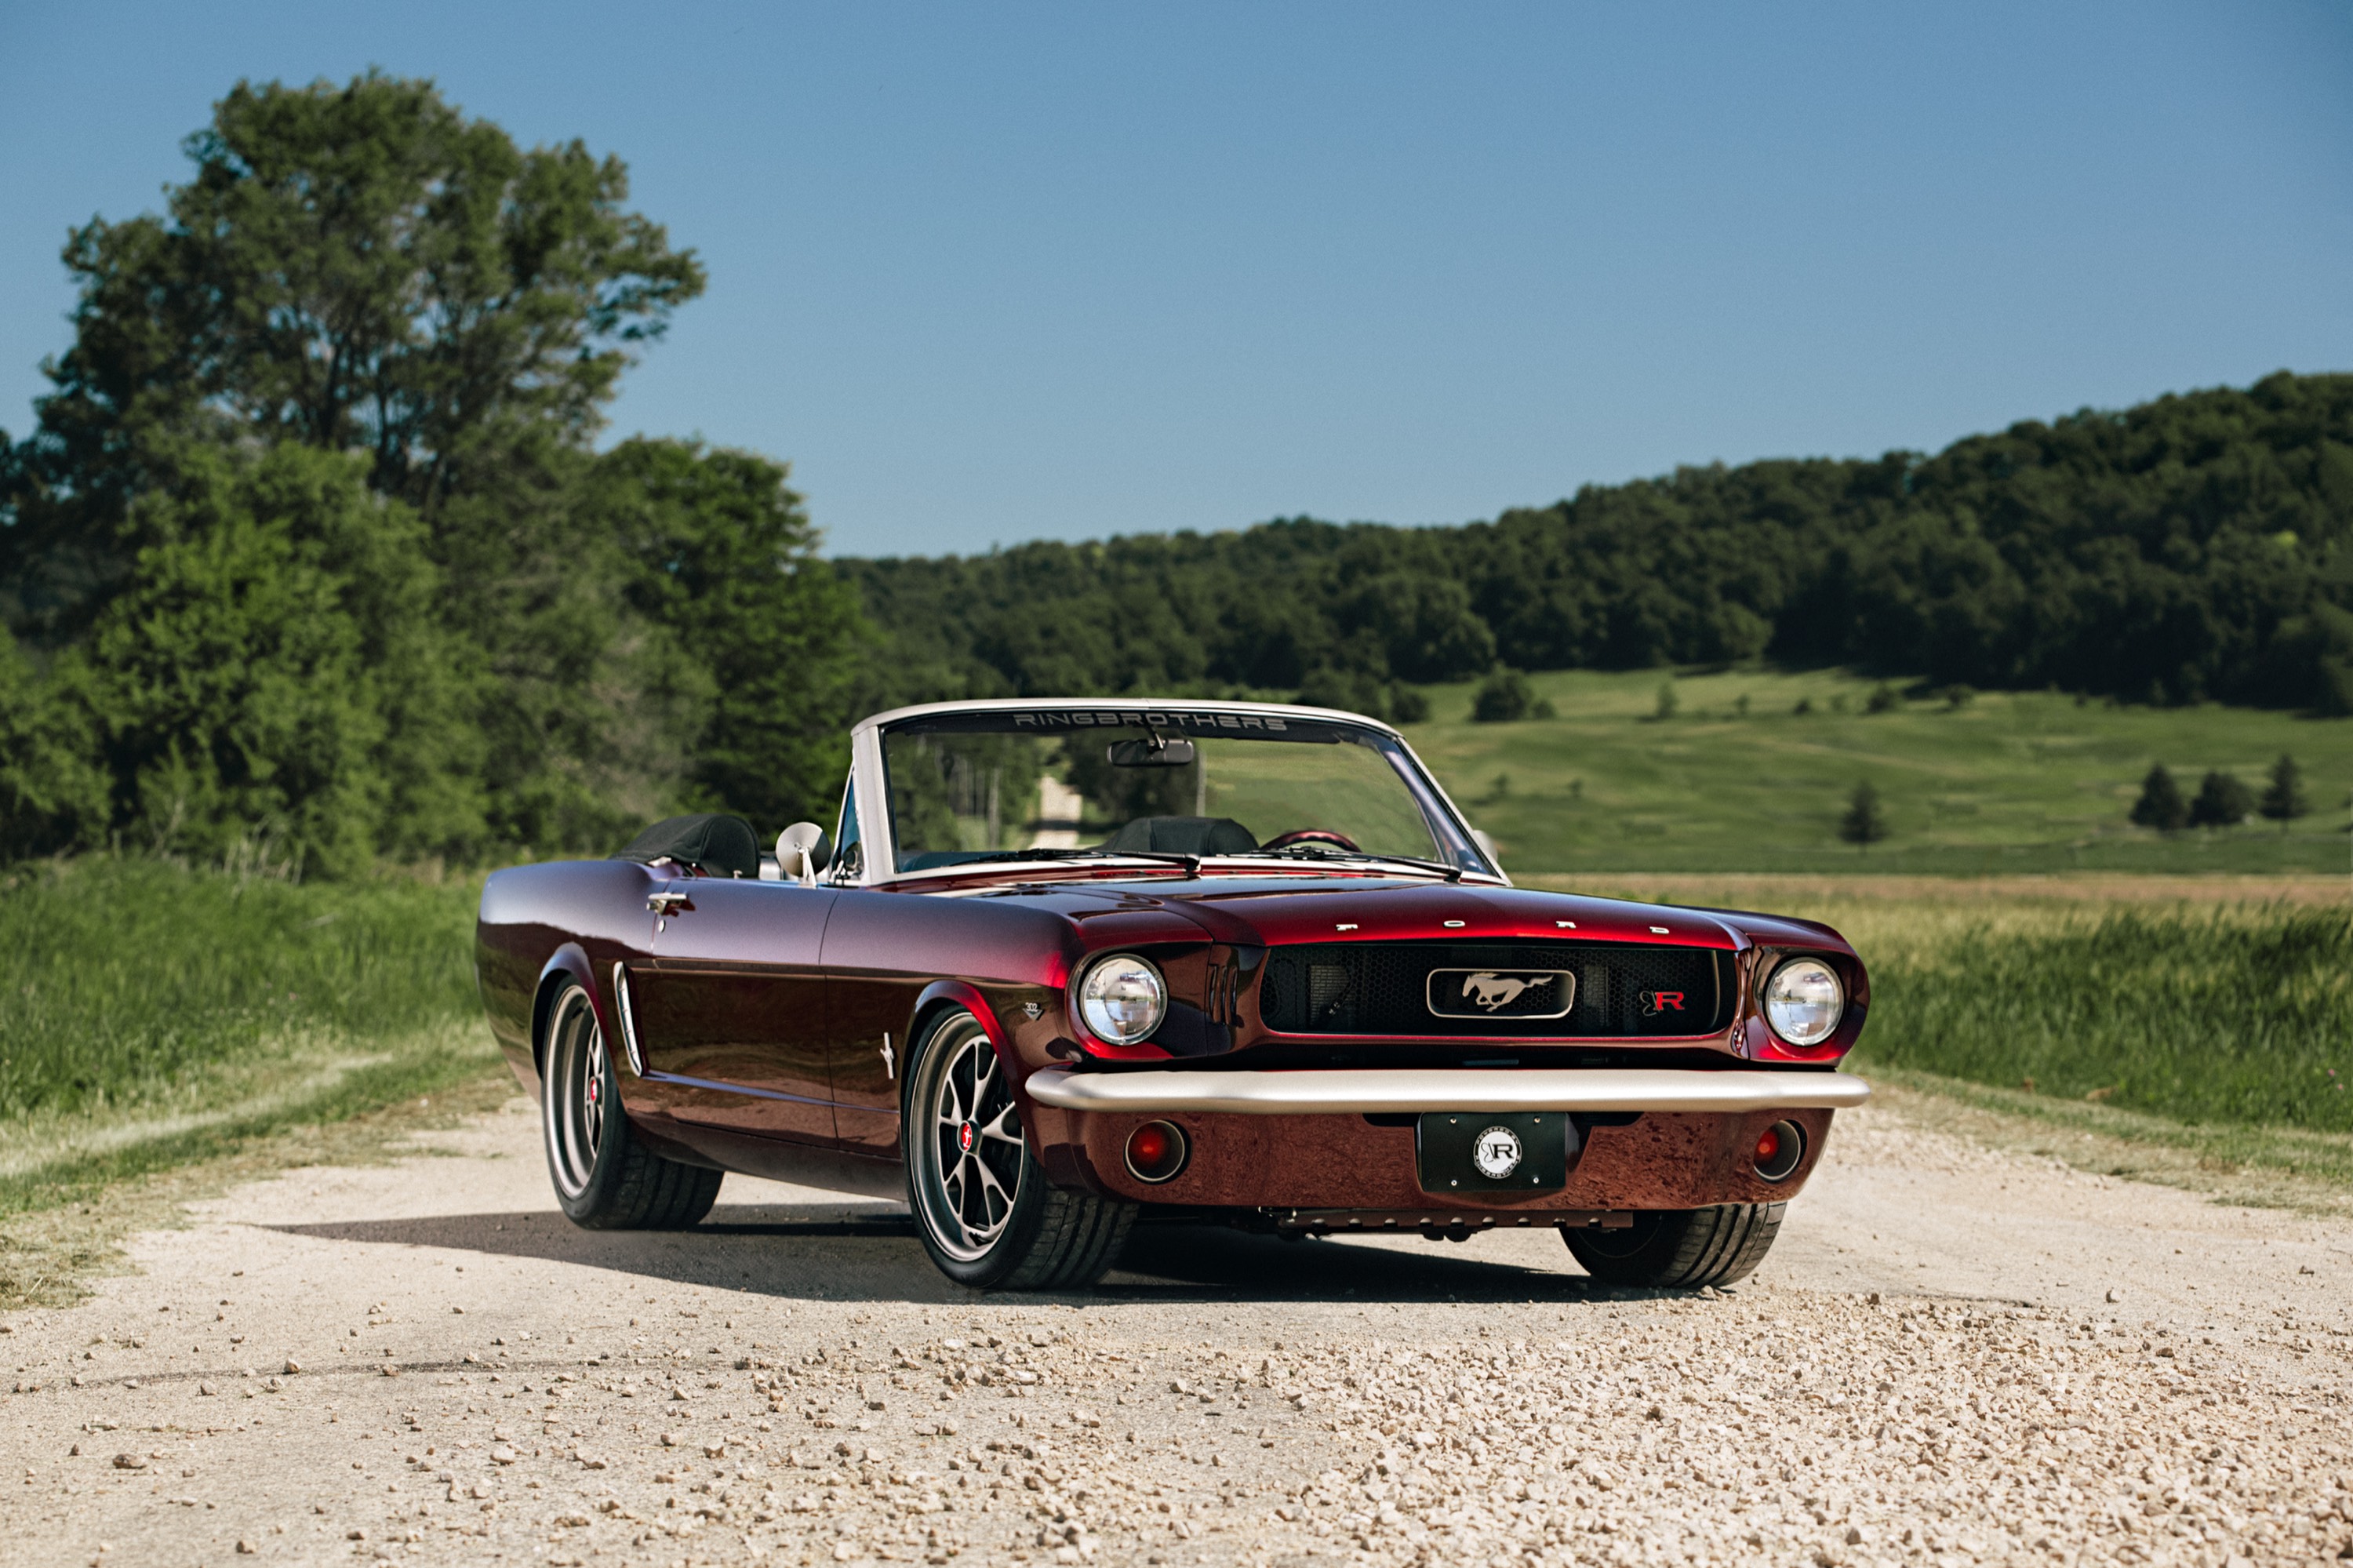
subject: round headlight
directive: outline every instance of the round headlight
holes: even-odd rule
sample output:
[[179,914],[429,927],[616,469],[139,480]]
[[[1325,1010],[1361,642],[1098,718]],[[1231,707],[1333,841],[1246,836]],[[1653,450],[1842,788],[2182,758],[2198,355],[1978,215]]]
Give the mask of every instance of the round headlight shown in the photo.
[[1772,1028],[1784,1041],[1798,1046],[1815,1046],[1830,1037],[1841,1020],[1845,1000],[1841,981],[1829,965],[1816,959],[1798,959],[1783,963],[1773,972],[1764,991],[1764,1011]]
[[1145,1040],[1160,1026],[1166,1011],[1166,988],[1159,972],[1149,961],[1132,954],[1115,954],[1095,961],[1085,970],[1078,988],[1079,1011],[1088,1029],[1102,1040],[1124,1046]]

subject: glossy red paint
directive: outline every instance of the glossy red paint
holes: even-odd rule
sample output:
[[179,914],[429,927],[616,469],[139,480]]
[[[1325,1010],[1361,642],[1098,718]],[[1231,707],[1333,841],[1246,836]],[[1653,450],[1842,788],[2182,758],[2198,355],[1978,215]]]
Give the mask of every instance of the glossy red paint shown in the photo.
[[[952,1009],[970,1012],[998,1055],[1031,1150],[1051,1181],[1145,1202],[1218,1210],[1408,1210],[1444,1196],[1418,1187],[1413,1126],[1355,1116],[1079,1114],[1034,1102],[1029,1076],[1043,1068],[1286,1071],[1321,1066],[1757,1066],[1820,1069],[1846,1057],[1872,1008],[1869,972],[1842,936],[1809,919],[1528,891],[1488,875],[1436,875],[1355,864],[1269,862],[1237,876],[1180,864],[976,866],[830,886],[702,877],[678,866],[604,859],[501,870],[484,885],[477,969],[491,1031],[523,1086],[536,1088],[536,1047],[554,987],[579,979],[617,1060],[622,1058],[617,977],[626,977],[643,1070],[618,1071],[618,1112],[670,1157],[858,1192],[886,1192],[899,1178],[902,1082],[925,1031]],[[1705,956],[1706,990],[1665,980],[1641,1033],[1286,1033],[1267,1023],[1266,978],[1286,948],[1573,942],[1622,979],[1667,948]],[[1524,1214],[1784,1202],[1813,1170],[1831,1114],[1785,1109],[1757,1114],[1655,1114],[1588,1128],[1565,1188],[1530,1198],[1492,1192],[1450,1206]],[[1145,1043],[1100,1042],[1080,1023],[1072,983],[1092,959],[1121,950],[1145,956],[1168,982],[1168,1017]],[[1757,1003],[1765,976],[1793,955],[1826,959],[1847,989],[1847,1011],[1830,1041],[1800,1049],[1774,1035]],[[1786,1180],[1762,1181],[1758,1140],[1777,1119],[1800,1127],[1802,1157]],[[1155,1139],[1175,1172],[1156,1182]],[[1312,959],[1291,956],[1294,985]]]
[[[1301,1065],[1345,1050],[1365,1060],[1465,1061],[1506,1044],[1522,1060],[1577,1063],[1600,1049],[1613,1063],[1829,1065],[1851,1049],[1869,1008],[1868,976],[1853,949],[1827,927],[1770,916],[1648,905],[1490,885],[1347,872],[1206,877],[1129,869],[1118,876],[1026,873],[1019,885],[965,879],[809,890],[780,883],[716,883],[619,860],[532,865],[495,874],[486,885],[478,931],[478,974],[493,1032],[525,1086],[537,1087],[533,1054],[541,1003],[559,972],[586,983],[607,1037],[618,1045],[611,977],[617,963],[629,975],[642,1034],[670,1029],[685,1040],[649,1044],[647,1074],[622,1074],[622,1107],[661,1144],[733,1169],[807,1169],[793,1147],[849,1157],[861,1182],[899,1153],[899,1072],[919,1031],[942,1006],[970,1010],[999,1052],[1034,1150],[1052,1179],[1148,1202],[1250,1206],[1405,1208],[1428,1200],[1413,1184],[1411,1132],[1348,1117],[1172,1117],[1193,1147],[1183,1174],[1161,1187],[1135,1181],[1122,1152],[1138,1119],[1065,1113],[1029,1100],[1024,1086],[1039,1068],[1085,1060],[1210,1066]],[[1739,982],[1733,1026],[1709,1034],[1625,1038],[1285,1036],[1266,1027],[1255,996],[1268,950],[1297,943],[1552,940],[1696,948],[1732,955]],[[1596,1128],[1558,1208],[1658,1208],[1788,1198],[1817,1159],[1831,1113],[1805,1112],[1806,1160],[1791,1178],[1767,1186],[1750,1169],[1757,1137],[1775,1118],[1647,1116],[1633,1127]],[[1145,954],[1172,988],[1171,1020],[1151,1042],[1124,1048],[1092,1039],[1077,1022],[1068,986],[1087,958],[1121,949]],[[1770,965],[1799,953],[1829,960],[1847,985],[1850,1008],[1831,1040],[1807,1051],[1777,1039],[1755,1001]],[[647,900],[668,890],[690,895],[682,913],[657,916]]]

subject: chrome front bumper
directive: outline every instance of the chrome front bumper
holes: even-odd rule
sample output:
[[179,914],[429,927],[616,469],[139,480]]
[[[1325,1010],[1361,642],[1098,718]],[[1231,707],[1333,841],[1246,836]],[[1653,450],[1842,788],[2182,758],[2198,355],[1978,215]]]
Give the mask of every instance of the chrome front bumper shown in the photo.
[[1214,1072],[1175,1070],[1076,1073],[1054,1068],[1031,1075],[1026,1091],[1039,1103],[1068,1110],[1122,1113],[1220,1113],[1261,1115],[1402,1113],[1439,1110],[1737,1113],[1778,1109],[1854,1107],[1867,1100],[1871,1087],[1860,1077],[1840,1072],[1668,1069],[1358,1069]]

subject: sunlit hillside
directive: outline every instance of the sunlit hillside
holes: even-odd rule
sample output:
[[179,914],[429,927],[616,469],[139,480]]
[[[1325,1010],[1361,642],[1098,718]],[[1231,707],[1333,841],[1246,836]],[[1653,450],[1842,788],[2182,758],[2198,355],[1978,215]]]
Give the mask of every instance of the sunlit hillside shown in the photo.
[[[2249,708],[2117,706],[2052,694],[1977,694],[1957,707],[1941,699],[1905,699],[1886,712],[1866,712],[1878,682],[1841,673],[1725,673],[1679,678],[1653,672],[1537,673],[1530,682],[1558,716],[1495,725],[1471,722],[1472,685],[1427,687],[1433,717],[1408,733],[1473,821],[1494,836],[1512,872],[1599,870],[1925,872],[2207,871],[2341,871],[2348,868],[2347,801],[2353,777],[2353,720],[2316,720]],[[2270,768],[2284,752],[2300,765],[2312,810],[2285,831],[2259,818],[2237,828],[2165,834],[2130,825],[2127,816],[2151,763],[2163,762],[2189,795],[2210,768],[2232,772],[2260,797]],[[1881,793],[1890,833],[1865,850],[1841,842],[1837,828],[1860,781]],[[1672,684],[1674,714],[1659,716],[1661,687]]]

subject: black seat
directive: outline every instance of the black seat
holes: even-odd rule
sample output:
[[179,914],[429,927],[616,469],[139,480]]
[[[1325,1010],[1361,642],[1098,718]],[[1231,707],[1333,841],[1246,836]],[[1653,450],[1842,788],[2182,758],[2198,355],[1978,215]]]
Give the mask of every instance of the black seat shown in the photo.
[[760,868],[760,850],[754,831],[745,819],[732,814],[704,813],[670,817],[650,826],[635,837],[616,857],[648,864],[665,858],[691,867],[702,874],[723,877],[757,878]]
[[1248,853],[1256,851],[1259,843],[1245,827],[1231,819],[1194,816],[1163,816],[1134,819],[1123,826],[1102,847],[1113,852],[1216,855]]

